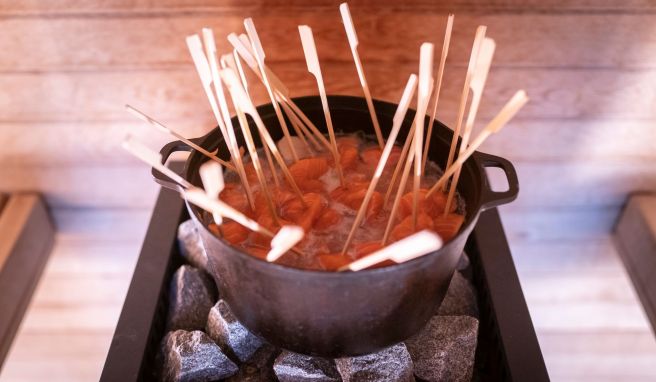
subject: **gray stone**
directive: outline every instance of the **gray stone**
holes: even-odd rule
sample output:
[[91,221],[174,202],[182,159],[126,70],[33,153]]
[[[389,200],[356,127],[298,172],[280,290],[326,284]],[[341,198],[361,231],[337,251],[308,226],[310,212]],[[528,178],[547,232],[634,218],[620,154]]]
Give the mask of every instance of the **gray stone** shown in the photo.
[[189,219],[179,225],[177,234],[179,250],[182,256],[192,265],[207,272],[208,270],[208,258],[203,245],[199,234],[193,220]]
[[472,377],[478,333],[478,320],[468,316],[434,316],[420,332],[406,341],[406,345],[414,363],[414,372],[417,377],[427,381],[470,381]]
[[226,380],[226,382],[265,382],[276,381],[277,379],[273,369],[273,364],[276,357],[280,354],[280,350],[269,344],[266,343],[256,351],[249,360],[241,365],[238,373]]
[[227,303],[223,300],[219,300],[214,307],[211,308],[207,319],[206,332],[226,353],[234,355],[242,362],[247,361],[263,344],[262,340],[250,332],[236,319]]
[[468,256],[465,252],[463,252],[457,264],[456,269],[456,270],[461,271],[463,271],[470,267],[470,260]]
[[414,381],[413,370],[413,363],[406,347],[403,343],[401,343],[372,354],[362,356],[336,359],[335,362],[338,370],[344,382],[407,382]]
[[281,355],[277,357],[274,363],[274,371],[280,382],[326,382],[341,381],[340,377],[333,360],[308,356],[287,351],[283,351]]
[[175,330],[179,329],[190,330],[204,330],[209,312],[216,300],[215,286],[211,278],[202,271],[188,265],[182,265],[175,273],[172,278],[169,291],[169,306],[167,326],[168,330]]
[[187,332],[181,329],[167,334],[163,340],[162,354],[164,371],[162,375],[163,380],[175,382],[194,381],[213,381],[229,377],[238,371],[237,367],[206,334],[200,331]]
[[476,294],[473,285],[459,272],[455,272],[450,283],[447,293],[442,303],[439,307],[437,313],[438,315],[449,316],[453,316],[466,315],[474,317],[478,317],[478,310]]

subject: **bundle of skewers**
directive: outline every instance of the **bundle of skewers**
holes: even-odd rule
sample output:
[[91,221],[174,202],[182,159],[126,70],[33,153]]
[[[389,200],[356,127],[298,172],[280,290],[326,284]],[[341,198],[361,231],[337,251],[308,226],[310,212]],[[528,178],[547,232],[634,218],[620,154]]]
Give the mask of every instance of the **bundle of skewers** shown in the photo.
[[[528,100],[524,90],[518,91],[492,120],[472,139],[474,123],[495,49],[494,39],[486,37],[486,26],[479,26],[476,32],[460,101],[448,158],[443,171],[428,156],[455,16],[449,15],[437,71],[433,73],[433,43],[421,44],[418,74],[411,74],[400,98],[389,136],[383,136],[358,51],[358,39],[347,3],[342,3],[340,11],[373,127],[373,140],[361,135],[340,135],[333,124],[312,29],[304,24],[298,28],[308,70],[315,77],[325,118],[326,132],[321,131],[291,98],[289,90],[266,63],[266,56],[252,18],[244,20],[245,34],[231,33],[227,38],[234,50],[219,57],[212,29],[204,28],[201,35],[188,36],[186,42],[230,158],[222,158],[187,139],[183,135],[130,106],[128,110],[151,126],[184,142],[209,159],[199,169],[203,188],[196,187],[161,163],[161,156],[128,136],[124,144],[125,148],[176,183],[182,196],[211,216],[210,231],[231,245],[258,258],[294,267],[332,271],[358,270],[404,262],[437,250],[458,234],[466,215],[466,207],[458,195],[457,188],[462,166],[489,136],[500,131]],[[283,135],[279,142],[274,140],[251,99],[246,66],[266,89]],[[404,118],[416,94],[416,115],[402,146],[396,145]],[[240,147],[237,138],[240,134],[246,147]],[[255,145],[255,136],[263,143],[261,149]],[[236,120],[231,119],[230,104],[236,115]]]

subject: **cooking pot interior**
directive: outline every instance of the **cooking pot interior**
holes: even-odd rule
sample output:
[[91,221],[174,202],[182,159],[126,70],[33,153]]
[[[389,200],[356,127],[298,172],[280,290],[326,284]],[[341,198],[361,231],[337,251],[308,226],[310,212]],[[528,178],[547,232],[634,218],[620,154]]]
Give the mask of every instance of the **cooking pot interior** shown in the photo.
[[[363,133],[373,139],[374,129],[364,98],[345,96],[327,96],[334,128],[337,134]],[[465,202],[466,210],[466,218],[463,227],[471,223],[480,208],[481,184],[481,170],[472,156],[463,167],[458,186],[458,192]],[[432,139],[429,151],[429,159],[435,162],[444,170],[453,134],[453,131],[437,120],[433,127]],[[323,132],[327,132],[321,101],[318,96],[307,96],[293,99],[315,125]],[[374,100],[374,104],[378,117],[383,137],[388,137],[392,126],[392,121],[397,105],[382,101]],[[268,104],[258,107],[258,112],[272,137],[277,141],[283,137],[282,130],[272,106]],[[185,170],[186,178],[194,185],[201,186],[201,180],[197,169],[207,160],[204,156],[194,151],[188,161]],[[219,147],[219,156],[224,159],[229,159],[229,154],[222,140],[219,129],[217,128],[202,139],[201,145],[209,150],[213,150]],[[402,145],[415,116],[415,110],[409,110],[406,116],[397,140],[397,144]],[[239,146],[246,146],[239,129],[235,128]],[[203,223],[207,223],[197,207],[193,209]],[[253,138],[257,147],[261,146],[259,135],[254,133]],[[249,116],[249,121],[254,132],[255,124]],[[294,133],[289,120],[287,120],[290,133]],[[233,117],[233,125],[238,127],[238,121]]]

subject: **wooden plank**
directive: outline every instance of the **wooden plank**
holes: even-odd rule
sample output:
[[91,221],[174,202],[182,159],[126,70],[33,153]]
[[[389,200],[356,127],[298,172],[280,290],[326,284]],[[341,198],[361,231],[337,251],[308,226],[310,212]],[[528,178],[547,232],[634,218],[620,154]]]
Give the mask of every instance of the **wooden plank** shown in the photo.
[[[602,161],[596,162],[548,162],[514,161],[521,187],[519,197],[511,206],[527,208],[553,207],[572,208],[583,206],[606,206],[618,208],[622,204],[626,194],[637,189],[656,188],[656,179],[652,177],[653,167],[651,163]],[[42,191],[51,206],[56,208],[65,207],[143,207],[152,206],[158,188],[150,175],[148,167],[140,165],[130,166],[52,167],[10,167],[3,170],[3,176],[0,180],[0,188],[12,190],[24,190],[37,189]],[[545,188],[545,181],[549,186]]]
[[[211,113],[195,71],[190,67],[185,70],[33,74],[14,74],[0,75],[0,85],[10,97],[0,97],[0,122],[59,121],[135,121],[123,109],[123,104],[129,103],[146,110],[163,120],[193,118]],[[498,68],[491,71],[479,115],[481,123],[494,116],[517,89],[524,88],[532,99],[519,114],[522,118],[604,118],[656,119],[656,88],[650,85],[656,81],[656,70],[617,71],[613,70],[521,69]],[[418,70],[415,64],[400,63],[396,65],[368,66],[367,76],[373,97],[395,102],[399,99],[402,88],[409,74]],[[322,67],[328,92],[332,94],[349,94],[361,96],[361,92],[354,65],[327,61]],[[273,66],[295,96],[317,94],[316,84],[302,62]],[[465,68],[455,68],[445,77],[444,92],[439,114],[446,123],[453,124]],[[267,103],[266,92],[262,86],[257,86],[252,93],[256,104]],[[98,89],[103,89],[103,97],[98,97]],[[34,99],[40,100],[35,106]]]
[[14,194],[10,198],[0,217],[0,304],[3,308],[0,312],[0,365],[1,365],[13,340],[15,335],[49,255],[54,242],[54,230],[47,211],[40,197],[34,194]]
[[[653,121],[635,120],[547,120],[523,118],[511,121],[502,134],[493,136],[484,143],[480,150],[484,152],[499,153],[514,161],[551,161],[561,163],[566,161],[591,160],[627,162],[653,160],[655,153],[656,131]],[[66,122],[0,123],[0,139],[7,143],[0,153],[0,161],[6,166],[77,166],[81,164],[87,166],[138,165],[140,161],[120,151],[119,142],[129,133],[156,149],[174,139],[150,128],[136,120],[132,122]],[[205,113],[191,120],[166,120],[167,125],[175,128],[187,137],[197,137],[205,134],[214,123],[211,115]],[[44,145],[44,141],[57,143]],[[623,144],[616,144],[619,138]]]
[[631,197],[618,222],[614,233],[615,242],[645,310],[654,331],[656,332],[656,281],[654,277],[656,270],[656,193],[649,194],[638,194]]
[[[146,12],[169,13],[198,13],[223,12],[237,9],[243,12],[264,12],[271,9],[282,8],[291,11],[310,8],[323,11],[336,8],[335,1],[323,0],[309,2],[302,0],[248,0],[237,3],[230,1],[166,0],[162,1],[144,0],[105,0],[92,3],[76,0],[57,0],[45,2],[13,2],[2,9],[4,15],[21,16],[88,14],[101,15]],[[439,12],[499,12],[503,11],[518,12],[645,12],[654,10],[654,4],[648,0],[603,0],[599,1],[579,0],[496,0],[488,1],[452,0],[436,2],[429,0],[412,0],[400,2],[368,0],[351,0],[350,7],[354,9],[372,7],[388,10],[405,9]]]
[[[228,13],[209,15],[162,17],[149,14],[135,17],[79,18],[55,18],[46,20],[29,18],[0,19],[0,48],[11,53],[0,62],[1,72],[114,70],[123,69],[165,69],[190,66],[191,60],[183,38],[206,26],[214,28],[221,52],[230,49],[225,37],[231,32],[243,30],[242,20],[249,14],[244,12]],[[493,67],[640,68],[655,68],[656,33],[650,26],[653,15],[579,14],[541,14],[528,16],[524,14],[457,14],[449,55],[449,65],[466,66],[476,25],[488,25],[488,34],[498,42]],[[401,61],[417,62],[420,43],[426,41],[441,45],[447,16],[430,12],[403,11],[399,12],[371,11],[354,8],[353,13],[360,43],[359,52],[367,70],[371,65],[392,65]],[[324,59],[352,64],[352,57],[340,22],[338,10],[335,6],[332,12],[312,11],[290,12],[286,9],[273,10],[254,18],[270,62],[304,61],[296,26],[300,24],[311,25],[316,35],[319,52]],[[614,33],[607,33],[610,27]]]
[[656,360],[656,342],[648,330],[635,330],[627,331],[623,330],[582,332],[554,331],[539,331],[538,336],[552,380],[575,381],[653,381],[656,377],[656,370],[652,367]]

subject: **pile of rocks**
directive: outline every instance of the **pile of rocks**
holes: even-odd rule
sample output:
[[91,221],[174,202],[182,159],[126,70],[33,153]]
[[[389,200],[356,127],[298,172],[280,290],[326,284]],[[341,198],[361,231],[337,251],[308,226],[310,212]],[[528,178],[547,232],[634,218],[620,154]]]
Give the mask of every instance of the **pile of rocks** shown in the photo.
[[187,221],[179,227],[178,237],[182,254],[190,265],[183,265],[175,273],[171,282],[166,336],[162,340],[160,358],[162,366],[161,379],[168,381],[279,381],[283,382],[322,381],[368,382],[372,381],[469,381],[472,377],[478,330],[476,294],[469,280],[461,272],[469,265],[465,256],[452,280],[446,297],[436,314],[421,332],[406,341],[375,353],[357,357],[326,359],[298,354],[273,347],[251,333],[235,318],[226,302],[221,300],[215,284],[207,272],[207,257],[192,221]]

